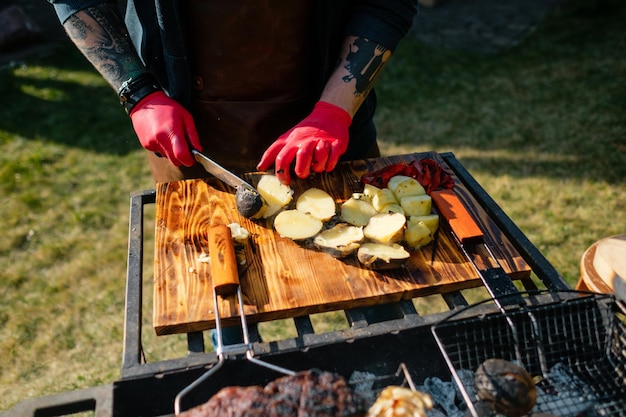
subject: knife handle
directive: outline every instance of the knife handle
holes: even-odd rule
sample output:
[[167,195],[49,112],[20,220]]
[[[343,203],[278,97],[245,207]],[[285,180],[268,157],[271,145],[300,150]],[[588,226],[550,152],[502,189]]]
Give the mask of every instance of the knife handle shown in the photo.
[[440,213],[446,220],[452,231],[462,244],[472,240],[483,239],[484,235],[482,231],[462,202],[454,192],[449,189],[432,191],[431,196]]
[[229,226],[223,225],[210,226],[208,235],[209,243],[209,253],[211,261],[211,274],[214,291],[220,296],[229,295],[235,293],[240,284],[239,280],[236,257],[231,232]]

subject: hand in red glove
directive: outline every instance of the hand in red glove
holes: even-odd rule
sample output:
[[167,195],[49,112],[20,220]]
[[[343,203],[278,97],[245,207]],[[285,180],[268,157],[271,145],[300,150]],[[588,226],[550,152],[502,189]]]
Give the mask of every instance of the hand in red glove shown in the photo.
[[144,98],[131,110],[130,115],[134,129],[143,147],[148,150],[166,157],[176,166],[192,166],[195,161],[190,151],[190,147],[201,151],[202,149],[192,116],[181,104],[167,96],[164,92],[159,91],[150,94]]
[[295,157],[295,172],[298,177],[305,178],[310,175],[311,169],[315,172],[332,171],[335,167],[341,155],[346,152],[349,139],[348,129],[352,121],[349,113],[339,107],[326,102],[319,101],[315,106],[312,112],[297,125],[282,135],[266,150],[257,167],[261,171],[267,170],[274,162],[276,175],[282,183],[290,185],[290,166]]

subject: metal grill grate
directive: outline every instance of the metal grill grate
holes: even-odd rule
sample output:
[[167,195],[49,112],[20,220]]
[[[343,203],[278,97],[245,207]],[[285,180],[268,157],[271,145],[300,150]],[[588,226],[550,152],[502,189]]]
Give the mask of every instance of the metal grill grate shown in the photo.
[[[474,372],[483,361],[492,358],[504,359],[523,366],[535,380],[538,394],[534,411],[551,412],[563,416],[574,416],[586,412],[594,412],[601,416],[623,416],[626,411],[626,326],[616,311],[616,302],[612,296],[602,294],[580,294],[564,293],[564,297],[550,304],[530,305],[532,297],[526,299],[526,306],[488,314],[481,314],[460,318],[456,314],[433,326],[433,333],[457,384],[472,414],[477,417],[476,407],[479,401],[472,386],[459,377],[459,373]],[[479,305],[467,307],[459,314],[466,315]]]

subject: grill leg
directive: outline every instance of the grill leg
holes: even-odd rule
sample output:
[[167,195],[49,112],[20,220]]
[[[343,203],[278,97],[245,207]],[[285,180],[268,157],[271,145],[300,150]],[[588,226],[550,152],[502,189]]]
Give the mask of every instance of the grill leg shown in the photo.
[[204,353],[205,349],[203,333],[201,332],[191,332],[187,334],[188,350],[188,354]]

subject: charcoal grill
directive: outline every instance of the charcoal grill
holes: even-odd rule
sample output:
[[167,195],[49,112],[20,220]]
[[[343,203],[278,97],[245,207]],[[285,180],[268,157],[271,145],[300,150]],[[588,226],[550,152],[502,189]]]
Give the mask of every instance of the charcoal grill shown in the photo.
[[552,300],[536,303],[536,294],[529,294],[522,305],[509,306],[491,314],[476,314],[475,310],[481,308],[481,303],[467,307],[433,326],[433,333],[455,380],[473,417],[481,416],[478,396],[472,381],[472,374],[484,360],[495,358],[502,359],[522,365],[535,378],[538,394],[534,412],[544,412],[566,417],[579,415],[622,416],[626,414],[626,327],[624,313],[612,295],[562,291],[547,294]]
[[[94,411],[95,417],[169,416],[173,414],[175,396],[196,380],[219,360],[214,352],[206,352],[202,332],[187,333],[187,353],[174,359],[146,363],[143,358],[141,334],[142,320],[142,280],[144,206],[155,203],[155,190],[132,193],[130,201],[129,245],[123,359],[120,379],[110,384],[23,401],[7,412],[8,415],[45,417],[68,415],[83,411]],[[357,371],[377,376],[394,375],[401,366],[406,366],[412,380],[418,384],[431,376],[450,381],[451,372],[431,332],[431,327],[447,318],[450,312],[419,315],[410,299],[386,305],[390,313],[387,320],[369,323],[363,309],[357,308],[344,311],[350,328],[324,333],[315,333],[309,316],[297,317],[293,319],[298,335],[293,338],[271,342],[260,342],[257,334],[251,333],[255,356],[284,368],[297,371],[315,368],[338,373],[348,378]],[[441,157],[497,226],[510,241],[548,292],[533,295],[533,303],[540,306],[554,301],[552,293],[570,288],[566,282],[451,153],[441,153]],[[224,363],[218,377],[208,379],[185,397],[184,409],[205,402],[222,387],[236,385],[263,385],[279,376],[276,372],[237,358],[234,353],[233,359]],[[461,290],[440,295],[452,312],[469,307]],[[482,315],[499,311],[490,302],[472,308],[471,314]],[[526,291],[536,292],[536,283],[529,278],[519,281]],[[486,338],[496,335],[482,335]]]

